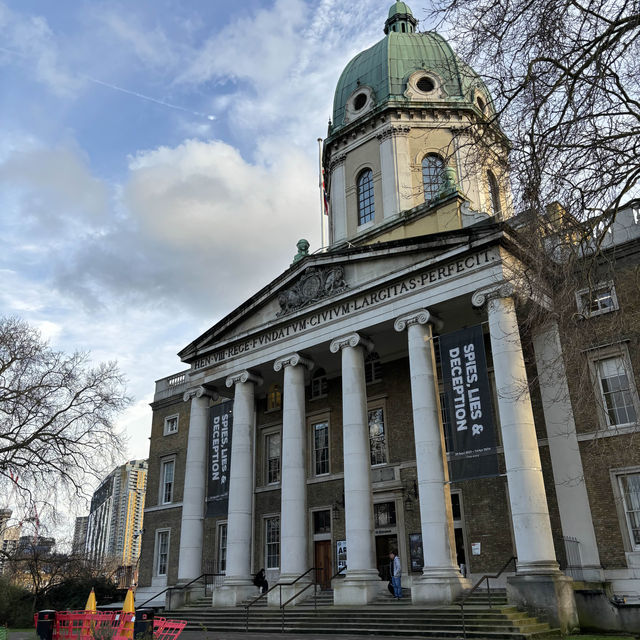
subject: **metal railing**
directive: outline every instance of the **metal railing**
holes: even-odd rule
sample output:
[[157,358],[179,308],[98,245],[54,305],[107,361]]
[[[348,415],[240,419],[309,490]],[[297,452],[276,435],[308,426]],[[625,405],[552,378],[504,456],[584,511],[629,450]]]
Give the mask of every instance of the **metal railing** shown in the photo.
[[561,569],[564,569],[565,573],[574,579],[582,579],[582,562],[580,548],[580,543],[577,538],[568,536],[563,536],[566,558],[566,562],[564,568],[561,564]]
[[209,578],[212,578],[211,585],[215,586],[218,578],[224,578],[225,574],[211,573],[205,573],[183,585],[177,585],[168,587],[149,598],[141,604],[136,606],[136,608],[140,608],[164,594],[176,590],[182,590],[203,579],[204,579],[204,590],[206,595],[209,583]]
[[466,601],[480,586],[486,579],[487,591],[489,602],[489,607],[492,608],[490,583],[490,579],[496,579],[500,577],[512,562],[514,562],[514,569],[517,556],[512,556],[496,574],[486,574],[481,577],[469,591],[464,594],[458,603],[461,609],[461,617],[463,637],[466,640],[466,632],[464,612],[464,606]]
[[[286,606],[296,599],[310,587],[314,586],[314,611],[317,611],[317,602],[318,582],[317,578],[318,572],[324,570],[321,568],[312,567],[289,583],[279,583],[275,585],[268,590],[252,600],[245,605],[245,633],[249,630],[249,609],[274,590],[279,588],[279,605],[281,612],[281,629],[284,634],[285,618],[285,612]],[[282,586],[290,587],[312,572],[314,572],[314,579],[297,592],[284,603],[282,601]],[[346,565],[329,578],[329,583],[347,569]]]

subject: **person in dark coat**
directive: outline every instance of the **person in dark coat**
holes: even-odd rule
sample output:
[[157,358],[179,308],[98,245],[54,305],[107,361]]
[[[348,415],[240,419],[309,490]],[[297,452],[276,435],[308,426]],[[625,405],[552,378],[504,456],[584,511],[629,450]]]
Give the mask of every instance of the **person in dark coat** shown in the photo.
[[256,574],[253,581],[254,585],[260,588],[262,593],[266,593],[268,590],[268,580],[267,582],[264,567]]

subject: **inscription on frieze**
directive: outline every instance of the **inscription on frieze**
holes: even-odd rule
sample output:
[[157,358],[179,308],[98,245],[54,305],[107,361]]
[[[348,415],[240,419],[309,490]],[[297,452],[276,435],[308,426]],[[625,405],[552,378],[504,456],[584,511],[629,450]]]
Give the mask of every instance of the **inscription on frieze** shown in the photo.
[[336,266],[331,268],[320,269],[311,267],[306,270],[296,284],[281,293],[277,298],[281,309],[275,316],[280,317],[327,297],[338,294],[346,290],[348,286],[344,278],[344,270],[342,266]]

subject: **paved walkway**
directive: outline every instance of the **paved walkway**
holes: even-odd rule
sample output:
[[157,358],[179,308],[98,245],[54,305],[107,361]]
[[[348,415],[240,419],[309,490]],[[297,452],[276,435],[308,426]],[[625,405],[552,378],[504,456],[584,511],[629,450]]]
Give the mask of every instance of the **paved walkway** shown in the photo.
[[[283,634],[273,633],[259,633],[251,632],[247,633],[227,632],[203,631],[185,631],[179,636],[179,640],[289,640],[327,640],[328,637],[332,640],[362,640],[366,638],[382,637],[378,635],[337,635],[327,634],[319,635],[311,633],[297,634],[287,633]],[[409,640],[413,637],[403,636],[402,638],[391,636],[384,636],[385,640]],[[423,638],[420,636],[415,636],[415,638]]]

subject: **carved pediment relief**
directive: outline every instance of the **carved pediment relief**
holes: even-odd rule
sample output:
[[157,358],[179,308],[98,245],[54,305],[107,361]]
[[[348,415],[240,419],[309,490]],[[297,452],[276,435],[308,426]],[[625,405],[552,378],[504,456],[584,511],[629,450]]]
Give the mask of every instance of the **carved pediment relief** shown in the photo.
[[307,268],[298,281],[290,288],[281,292],[277,298],[281,309],[275,316],[280,317],[323,299],[341,293],[347,289],[348,285],[344,279],[344,270],[341,265],[327,268],[319,268],[311,267]]

